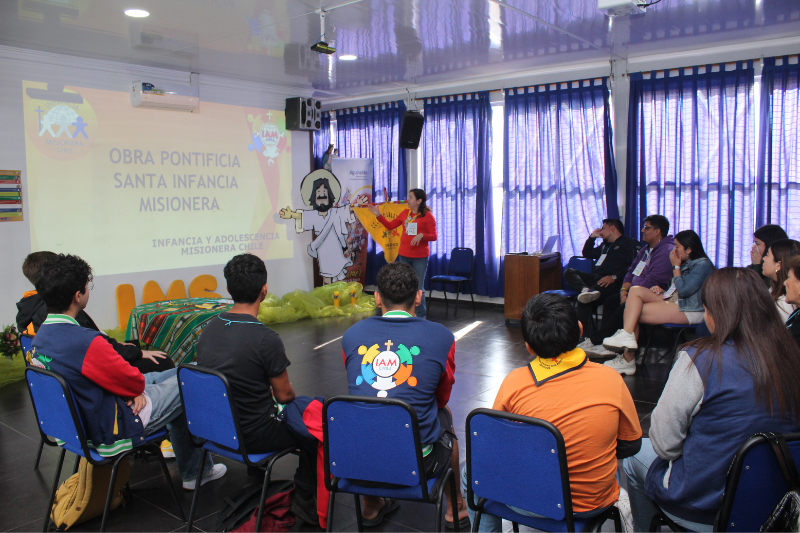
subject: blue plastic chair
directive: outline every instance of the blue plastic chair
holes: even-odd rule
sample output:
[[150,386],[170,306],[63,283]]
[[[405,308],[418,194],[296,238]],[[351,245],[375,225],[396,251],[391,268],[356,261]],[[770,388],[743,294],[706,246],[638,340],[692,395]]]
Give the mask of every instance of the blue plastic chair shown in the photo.
[[[50,445],[59,445],[61,451],[45,516],[43,531],[48,531],[50,516],[66,450],[86,459],[89,463],[96,466],[113,465],[100,530],[105,530],[119,465],[130,454],[143,449],[151,449],[159,460],[165,480],[170,489],[181,518],[186,520],[168,469],[160,450],[160,442],[167,437],[167,432],[162,430],[146,437],[144,444],[110,457],[103,457],[94,449],[89,447],[82,427],[81,416],[76,407],[73,395],[69,386],[62,376],[54,372],[29,365],[25,372],[26,379],[37,419],[42,440]],[[48,436],[56,441],[52,444]]]
[[[325,401],[323,409],[323,442],[326,486],[330,492],[327,531],[332,531],[335,495],[339,492],[354,494],[358,532],[364,531],[359,495],[436,503],[434,531],[441,531],[442,502],[445,484],[449,483],[452,494],[456,494],[455,476],[450,467],[443,468],[433,477],[428,479],[423,464],[422,447],[417,416],[413,408],[407,402],[397,399],[367,397],[343,395],[330,398]],[[460,531],[456,512],[454,520],[455,531]],[[391,484],[391,488],[373,486],[377,484]]]
[[[298,448],[289,448],[266,453],[254,454],[247,454],[236,407],[227,378],[221,373],[214,370],[194,365],[181,364],[178,368],[178,376],[180,395],[190,434],[203,442],[200,446],[208,451],[239,462],[254,468],[266,467],[257,517],[256,531],[260,531],[264,504],[272,468],[276,461],[287,454],[300,454]],[[200,492],[207,453],[203,453],[199,467],[186,531],[191,531],[194,513]]]
[[[512,521],[516,532],[520,524],[541,530],[554,532],[597,530],[609,517],[614,520],[616,531],[622,531],[619,511],[613,506],[597,516],[589,518],[578,518],[573,515],[566,451],[563,437],[557,428],[544,420],[482,408],[473,410],[467,417],[466,425],[468,504],[477,513],[472,531],[478,531],[481,514],[488,513]],[[548,518],[537,518],[515,512],[511,506]]]
[[[29,366],[28,356],[32,351],[32,347],[33,337],[23,332],[20,336],[20,342],[26,367]],[[45,438],[41,437],[33,470],[38,469],[39,464],[43,450],[43,447],[45,443]],[[53,442],[49,442],[50,446],[57,445]]]
[[456,309],[457,307],[462,283],[466,282],[470,290],[470,294],[472,302],[473,310],[475,309],[474,298],[471,282],[473,274],[474,262],[474,253],[472,249],[468,248],[456,247],[451,252],[447,275],[438,275],[430,277],[430,287],[428,301],[430,302],[434,282],[442,283],[446,305],[449,303],[446,294],[446,284],[456,284]]
[[[594,263],[592,259],[580,256],[572,256],[564,270],[568,269],[572,269],[588,273],[592,273]],[[577,296],[578,292],[571,288],[563,277],[563,270],[562,272],[562,289],[544,291],[545,294],[557,294],[567,298],[573,298]]]
[[[739,448],[728,471],[723,499],[714,524],[714,532],[739,532],[758,531],[787,492],[787,488],[774,452],[766,437],[762,435],[754,435]],[[800,464],[800,433],[783,435],[796,465]],[[686,531],[660,512],[651,520],[650,531],[657,531],[660,526],[664,525],[675,531]]]

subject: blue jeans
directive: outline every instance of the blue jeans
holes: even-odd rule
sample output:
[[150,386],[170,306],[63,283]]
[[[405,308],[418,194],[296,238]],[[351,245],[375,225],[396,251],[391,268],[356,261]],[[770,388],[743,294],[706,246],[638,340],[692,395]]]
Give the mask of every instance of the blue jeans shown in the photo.
[[[636,455],[624,459],[623,465],[626,475],[635,531],[648,531],[653,517],[659,510],[658,505],[645,494],[645,480],[650,466],[657,456],[652,446],[650,439],[643,437],[641,449]],[[713,525],[693,522],[675,516],[662,510],[662,512],[677,524],[690,531],[701,532],[709,532],[713,530]]]
[[424,289],[424,281],[429,259],[428,257],[420,258],[412,258],[400,255],[396,258],[400,262],[408,264],[414,269],[418,279],[418,290],[422,290],[422,298],[419,306],[416,307],[415,313],[418,318],[426,318],[426,303]]
[[[502,518],[486,513],[482,513],[478,531],[480,533],[498,533],[502,532]],[[572,513],[575,518],[590,518],[605,512],[608,507],[602,508],[584,512]],[[467,481],[466,464],[461,471],[461,490],[465,500],[468,494]],[[513,511],[519,514],[536,518],[549,518],[511,506],[507,506]],[[476,511],[472,510],[468,504],[467,508],[471,524],[475,524],[475,519]]]
[[[177,379],[177,367],[163,372],[155,372],[144,374],[145,382],[145,390],[152,404],[151,417],[144,431],[145,435],[150,435],[162,429],[166,426],[170,434],[169,438],[172,444],[178,468],[183,481],[191,481],[196,479],[201,457],[202,449],[194,446],[189,433],[185,418],[182,414],[182,406]],[[208,473],[213,466],[210,454],[207,458],[204,476]]]

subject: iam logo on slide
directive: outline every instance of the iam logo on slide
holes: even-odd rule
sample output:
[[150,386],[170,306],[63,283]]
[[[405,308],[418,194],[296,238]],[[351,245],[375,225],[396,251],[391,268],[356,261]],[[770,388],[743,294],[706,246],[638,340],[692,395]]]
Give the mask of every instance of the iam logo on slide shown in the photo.
[[379,345],[375,344],[369,347],[363,345],[358,348],[358,353],[363,356],[361,364],[361,375],[356,378],[356,385],[367,384],[378,390],[377,397],[383,398],[387,396],[387,390],[394,388],[406,382],[411,386],[416,386],[417,382],[416,378],[411,376],[413,357],[419,355],[420,349],[415,346],[408,348],[402,344],[398,345],[396,351],[391,350],[393,343],[390,339],[384,343],[386,349],[381,351]]
[[34,145],[45,155],[53,159],[68,161],[77,159],[85,155],[91,150],[98,125],[94,110],[81,94],[62,87],[38,83],[26,83],[25,100],[25,126],[27,135]]
[[267,111],[267,121],[262,120],[262,115],[257,115],[254,117],[251,113],[247,118],[252,125],[252,130],[251,135],[252,143],[247,147],[251,151],[256,151],[268,159],[268,164],[271,166],[273,162],[284,150],[289,151],[287,146],[286,133],[280,126],[272,121],[272,111]]

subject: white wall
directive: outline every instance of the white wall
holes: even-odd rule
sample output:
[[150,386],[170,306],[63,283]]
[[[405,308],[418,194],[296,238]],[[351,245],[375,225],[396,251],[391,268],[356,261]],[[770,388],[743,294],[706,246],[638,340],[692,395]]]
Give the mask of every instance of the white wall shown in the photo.
[[[58,55],[0,46],[0,145],[0,169],[22,170],[24,222],[0,222],[0,326],[13,324],[16,313],[15,304],[24,292],[32,288],[21,272],[21,265],[26,255],[31,252],[27,197],[27,185],[22,80],[28,80],[126,92],[131,80],[146,79],[188,82],[188,73]],[[102,329],[117,327],[115,289],[118,284],[132,283],[139,303],[144,283],[151,279],[159,283],[165,293],[172,280],[181,279],[187,286],[199,274],[213,274],[218,280],[218,293],[227,295],[222,269],[224,265],[153,271],[143,273],[97,276],[87,311]],[[278,110],[284,109],[286,97],[307,95],[290,88],[201,75],[199,87],[202,113],[202,101]],[[294,259],[274,260],[270,263],[269,279],[271,292],[281,295],[295,289],[309,290],[312,286],[312,263],[305,250],[311,239],[308,233],[298,235],[290,228],[286,237],[294,241]],[[293,209],[303,204],[299,192],[299,182],[310,170],[310,132],[292,132]],[[64,205],[63,222],[68,225],[71,211],[82,206]]]

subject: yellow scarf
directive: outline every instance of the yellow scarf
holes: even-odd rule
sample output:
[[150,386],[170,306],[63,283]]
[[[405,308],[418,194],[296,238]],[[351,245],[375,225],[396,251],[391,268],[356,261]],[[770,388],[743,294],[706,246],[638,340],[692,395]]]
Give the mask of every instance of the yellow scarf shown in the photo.
[[535,383],[539,386],[550,380],[582,367],[587,362],[588,358],[583,350],[578,347],[573,350],[560,355],[556,358],[550,359],[538,357],[531,362],[529,366]]

